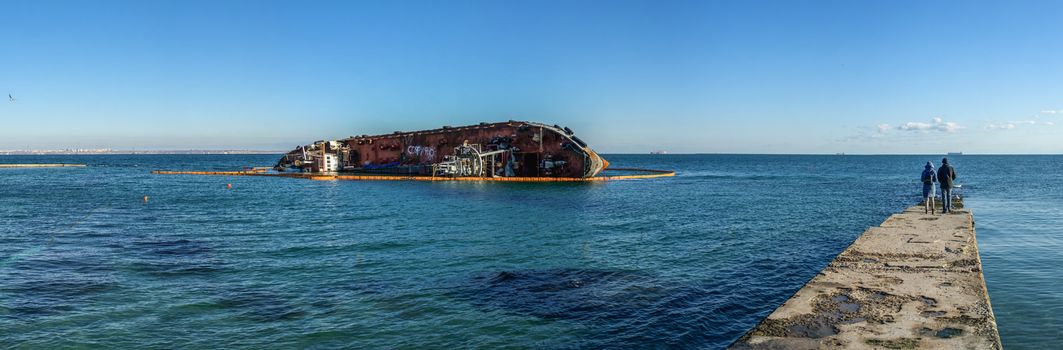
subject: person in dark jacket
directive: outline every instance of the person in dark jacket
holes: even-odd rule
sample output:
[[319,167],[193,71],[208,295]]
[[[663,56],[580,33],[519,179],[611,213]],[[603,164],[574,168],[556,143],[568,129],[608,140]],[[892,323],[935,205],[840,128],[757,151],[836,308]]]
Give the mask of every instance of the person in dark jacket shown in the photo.
[[924,170],[921,175],[921,180],[923,183],[923,192],[922,190],[924,204],[925,214],[933,214],[935,209],[934,200],[935,195],[934,187],[934,183],[937,182],[936,177],[937,176],[932,162],[928,161],[925,166]]
[[946,213],[951,212],[951,199],[952,189],[954,186],[954,181],[956,178],[956,173],[953,167],[948,162],[948,158],[943,158],[941,166],[937,173],[937,177],[942,193],[942,213]]

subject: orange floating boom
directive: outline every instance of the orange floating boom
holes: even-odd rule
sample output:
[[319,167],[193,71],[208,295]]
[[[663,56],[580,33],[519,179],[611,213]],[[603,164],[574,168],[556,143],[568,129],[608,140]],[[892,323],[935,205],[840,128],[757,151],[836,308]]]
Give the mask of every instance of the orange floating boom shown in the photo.
[[622,171],[641,172],[642,174],[599,176],[582,178],[566,177],[463,177],[429,176],[379,175],[354,175],[307,173],[269,173],[245,171],[174,171],[158,170],[152,171],[153,174],[174,175],[204,175],[227,176],[266,176],[296,178],[315,180],[349,180],[372,181],[481,181],[504,182],[586,182],[657,178],[675,176],[675,172],[668,170],[629,168],[608,168],[607,171]]

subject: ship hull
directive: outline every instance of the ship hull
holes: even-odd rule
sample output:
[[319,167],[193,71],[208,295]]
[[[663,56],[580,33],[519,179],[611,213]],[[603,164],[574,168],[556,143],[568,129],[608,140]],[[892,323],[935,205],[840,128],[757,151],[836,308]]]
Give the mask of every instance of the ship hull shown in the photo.
[[319,141],[309,145],[299,147],[283,156],[275,167],[279,170],[330,173],[356,173],[468,177],[593,177],[606,168],[609,164],[568,129],[534,122],[510,121],[475,125],[379,135],[362,135],[334,141]]

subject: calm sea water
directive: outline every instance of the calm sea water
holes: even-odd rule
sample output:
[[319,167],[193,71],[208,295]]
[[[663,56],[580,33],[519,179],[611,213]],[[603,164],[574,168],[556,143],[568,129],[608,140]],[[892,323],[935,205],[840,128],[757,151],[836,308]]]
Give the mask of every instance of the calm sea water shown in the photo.
[[[276,157],[255,155],[169,156],[0,156],[0,162],[88,163],[88,168],[0,169],[0,347],[241,348],[467,348],[725,347],[786,299],[867,228],[918,200],[918,175],[929,156],[607,155],[613,165],[678,170],[675,178],[580,184],[436,183],[418,182],[324,182],[277,178],[150,175],[152,169],[223,169],[272,164]],[[1042,348],[1063,342],[1063,297],[1059,267],[1063,262],[1063,156],[961,156],[954,159],[969,207],[974,209],[986,278],[1006,348]]]

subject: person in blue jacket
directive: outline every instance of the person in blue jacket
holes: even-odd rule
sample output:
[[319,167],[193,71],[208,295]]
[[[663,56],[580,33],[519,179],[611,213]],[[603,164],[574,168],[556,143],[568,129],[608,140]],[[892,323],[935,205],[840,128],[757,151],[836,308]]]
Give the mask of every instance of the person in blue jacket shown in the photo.
[[937,179],[941,189],[942,195],[942,207],[943,205],[942,214],[952,212],[951,204],[952,190],[954,186],[954,181],[956,178],[956,173],[953,167],[949,163],[947,158],[943,158],[941,166],[937,174]]
[[936,174],[933,163],[929,161],[926,164],[921,176],[921,180],[923,184],[923,188],[922,192],[925,212],[927,214],[933,214],[935,209],[934,200],[935,195],[934,184],[936,181]]

